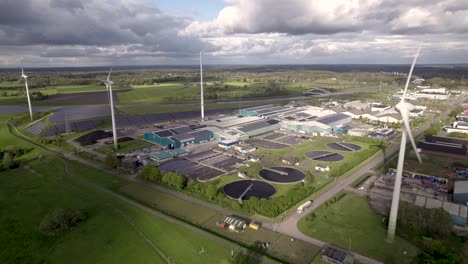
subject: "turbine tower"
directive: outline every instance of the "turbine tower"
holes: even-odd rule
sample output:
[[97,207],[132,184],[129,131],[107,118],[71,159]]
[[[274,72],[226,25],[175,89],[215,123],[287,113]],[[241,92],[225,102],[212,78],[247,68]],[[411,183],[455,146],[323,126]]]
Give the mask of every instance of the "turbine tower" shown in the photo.
[[200,52],[200,85],[201,89],[200,93],[201,97],[201,121],[203,122],[205,120],[204,113],[204,97],[203,80],[203,75],[202,58],[202,52]]
[[419,54],[420,48],[418,48],[411,66],[407,79],[402,97],[400,102],[395,106],[396,110],[400,112],[402,119],[404,123],[403,130],[400,147],[396,174],[390,214],[389,219],[387,235],[387,242],[394,242],[398,210],[401,184],[403,168],[405,155],[405,151],[407,138],[409,138],[416,155],[420,163],[422,163],[421,159],[416,146],[410,127],[409,121],[410,111],[415,108],[412,104],[405,102],[405,98],[411,77],[417,58]]
[[115,120],[114,107],[113,103],[112,84],[114,84],[110,79],[112,68],[111,68],[109,72],[108,76],[106,80],[99,80],[106,85],[107,90],[109,98],[111,110],[112,128],[113,132],[113,136],[114,150],[117,150],[118,147],[117,142],[117,136]]
[[21,67],[22,73],[20,79],[23,78],[25,82],[25,86],[27,97],[28,104],[29,110],[31,121],[33,120],[33,116],[31,102],[29,92],[28,86],[28,82],[27,80],[28,76],[25,75],[24,70],[23,63],[23,59],[21,62]]

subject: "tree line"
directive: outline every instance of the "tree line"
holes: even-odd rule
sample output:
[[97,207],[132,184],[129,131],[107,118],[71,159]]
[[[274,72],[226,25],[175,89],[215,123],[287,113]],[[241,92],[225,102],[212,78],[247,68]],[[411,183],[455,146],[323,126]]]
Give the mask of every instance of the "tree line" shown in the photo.
[[269,199],[252,197],[248,200],[242,203],[232,200],[226,202],[226,197],[222,191],[218,188],[219,180],[215,180],[205,183],[199,182],[195,180],[188,180],[183,176],[177,173],[169,172],[162,174],[159,169],[154,166],[149,165],[144,167],[141,173],[141,177],[145,180],[153,183],[162,184],[171,188],[191,194],[195,194],[198,196],[217,203],[236,211],[242,211],[248,213],[258,213],[270,217],[276,217],[292,206],[296,204],[314,192],[315,188],[310,183],[299,183],[286,193]]

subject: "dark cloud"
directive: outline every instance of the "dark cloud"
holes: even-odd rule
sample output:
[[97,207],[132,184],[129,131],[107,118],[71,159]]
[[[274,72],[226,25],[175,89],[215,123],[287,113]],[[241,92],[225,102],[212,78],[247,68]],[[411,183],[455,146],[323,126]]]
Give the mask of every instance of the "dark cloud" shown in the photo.
[[468,57],[466,42],[468,38],[468,2],[461,0],[368,0],[352,1],[330,0],[229,0],[226,7],[211,21],[195,21],[193,17],[168,13],[146,0],[0,0],[0,67],[18,63],[18,57],[23,56],[29,65],[46,66],[88,65],[171,64],[197,63],[199,50],[204,50],[208,62],[217,63],[407,63],[417,45],[423,44],[423,50],[432,55],[427,63],[460,62]]
[[74,9],[83,9],[83,5],[80,0],[50,0],[50,6],[56,8],[60,8],[73,12],[76,10]]

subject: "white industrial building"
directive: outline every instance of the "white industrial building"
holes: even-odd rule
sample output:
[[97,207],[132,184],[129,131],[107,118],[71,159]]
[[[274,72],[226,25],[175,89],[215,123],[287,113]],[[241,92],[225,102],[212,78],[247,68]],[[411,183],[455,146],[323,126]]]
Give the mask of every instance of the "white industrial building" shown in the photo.
[[422,89],[422,90],[415,93],[414,96],[415,97],[418,99],[440,100],[446,100],[449,98],[449,94],[446,88],[430,88],[426,89]]

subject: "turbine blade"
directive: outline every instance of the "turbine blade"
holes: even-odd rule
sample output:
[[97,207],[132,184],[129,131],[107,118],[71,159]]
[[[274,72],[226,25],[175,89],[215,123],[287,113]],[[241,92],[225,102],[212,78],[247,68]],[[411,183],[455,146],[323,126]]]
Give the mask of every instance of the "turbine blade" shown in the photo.
[[407,134],[408,138],[409,138],[411,143],[419,162],[422,163],[422,161],[418,151],[417,152],[417,147],[414,140],[411,130],[409,122],[409,112],[406,108],[399,110],[401,111],[401,115],[404,123],[404,129]]
[[107,79],[107,81],[110,81],[110,77],[112,72],[112,68],[111,66]]
[[405,99],[408,87],[412,74],[414,67],[420,51],[421,47],[418,47],[418,49],[413,60],[409,73],[407,79],[405,86],[404,92],[402,97],[401,102],[404,102],[404,98]]
[[24,70],[23,59],[21,59],[21,64],[22,76],[24,76]]

